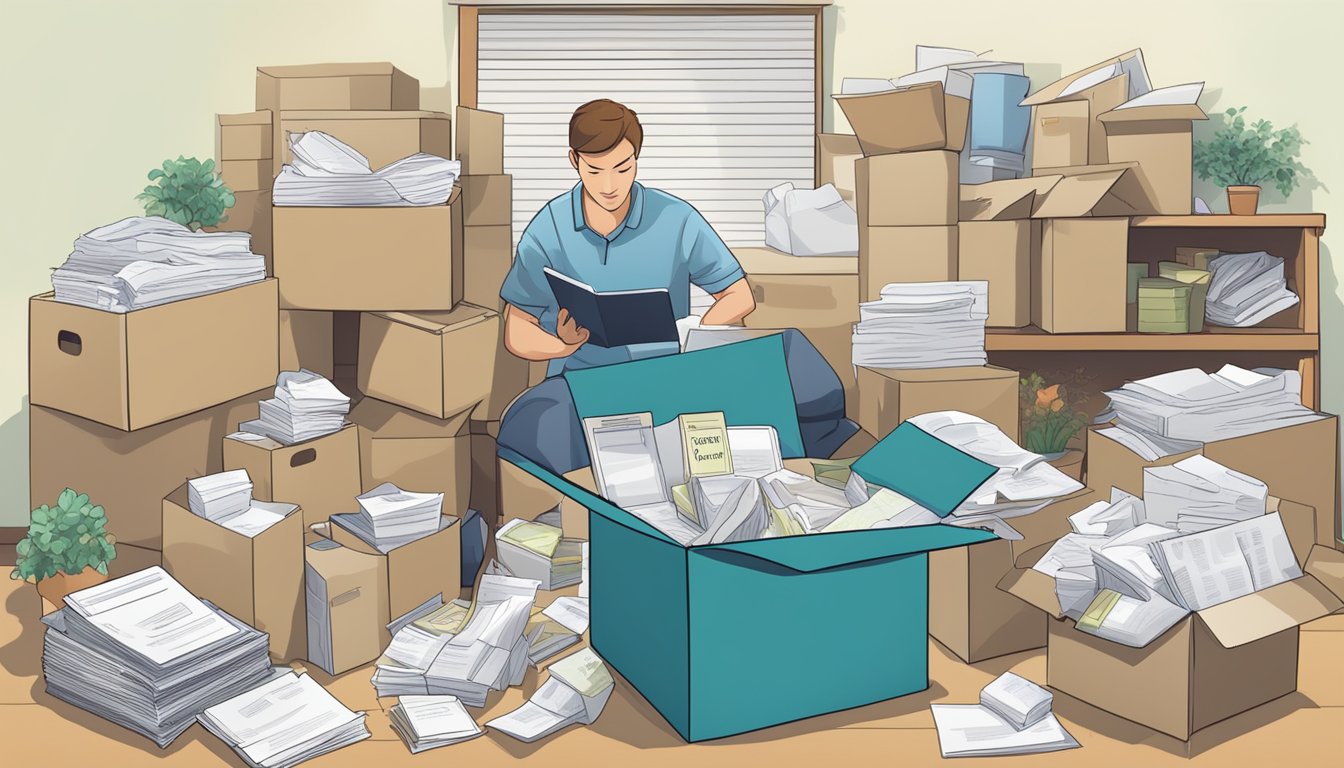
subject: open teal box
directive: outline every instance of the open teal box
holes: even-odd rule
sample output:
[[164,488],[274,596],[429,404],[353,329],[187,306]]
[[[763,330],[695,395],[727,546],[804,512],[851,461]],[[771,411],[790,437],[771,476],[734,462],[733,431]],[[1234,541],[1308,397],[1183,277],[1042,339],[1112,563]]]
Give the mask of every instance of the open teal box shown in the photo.
[[[987,531],[938,525],[819,534],[686,548],[633,515],[505,448],[500,455],[590,509],[590,636],[592,645],[688,742],[719,738],[906,695],[928,688],[928,552],[994,539]],[[651,410],[657,424],[687,412],[724,411],[728,425],[774,425],[784,458],[802,457],[802,442],[780,337],[775,336],[684,354],[565,374],[581,418]],[[906,423],[861,457],[853,467],[870,483],[891,488],[941,515],[947,515],[996,470]]]

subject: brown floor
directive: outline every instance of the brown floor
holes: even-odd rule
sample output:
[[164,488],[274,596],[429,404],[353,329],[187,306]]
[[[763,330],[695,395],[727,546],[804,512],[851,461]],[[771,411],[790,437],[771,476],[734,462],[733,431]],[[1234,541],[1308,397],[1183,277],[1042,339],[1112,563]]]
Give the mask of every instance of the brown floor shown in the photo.
[[[897,700],[709,743],[688,745],[622,680],[600,719],[591,727],[572,727],[536,744],[524,744],[492,731],[473,741],[412,756],[392,731],[385,710],[394,700],[376,698],[368,667],[332,679],[318,671],[313,676],[352,708],[368,711],[372,738],[311,762],[313,766],[388,766],[453,762],[461,765],[494,766],[533,756],[538,764],[565,766],[790,766],[933,765],[941,763],[929,703],[972,703],[991,678],[1009,669],[1039,682],[1046,676],[1044,652],[1028,652],[969,666],[962,664],[935,642],[930,645],[930,689]],[[993,759],[984,764],[1006,768],[1029,765],[1066,766],[1244,765],[1285,767],[1334,754],[1344,721],[1344,614],[1309,624],[1301,634],[1300,691],[1200,732],[1189,746],[1056,693],[1055,712],[1083,749],[1046,755]],[[0,728],[6,736],[4,764],[129,766],[167,763],[186,766],[245,765],[229,749],[197,725],[162,752],[141,737],[46,695],[40,677],[41,635],[39,600],[32,586],[5,579],[0,585]],[[480,723],[518,706],[539,684],[538,673],[532,670],[522,686],[493,696],[484,712],[473,712]]]

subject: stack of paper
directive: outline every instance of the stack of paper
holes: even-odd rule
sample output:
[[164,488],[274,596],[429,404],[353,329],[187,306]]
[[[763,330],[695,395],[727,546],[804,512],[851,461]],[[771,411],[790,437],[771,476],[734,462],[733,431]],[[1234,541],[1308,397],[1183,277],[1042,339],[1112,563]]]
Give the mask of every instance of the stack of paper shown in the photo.
[[467,741],[484,733],[483,729],[478,726],[457,697],[449,695],[406,695],[398,698],[398,703],[390,707],[389,714],[392,726],[413,754],[427,750]]
[[1284,260],[1263,251],[1247,253],[1232,253],[1222,254],[1210,262],[1211,277],[1207,293],[1206,316],[1209,323],[1230,327],[1248,327],[1255,326],[1274,315],[1299,303],[1299,297],[1287,288]]
[[300,675],[291,671],[249,691],[207,709],[198,717],[203,726],[226,743],[252,768],[286,768],[368,738],[371,734],[365,724],[366,713],[351,711],[305,673]]
[[440,529],[444,493],[421,493],[403,490],[391,483],[384,483],[357,498],[361,513],[355,516],[372,535],[372,543],[381,549],[391,549],[434,533]]
[[191,595],[160,567],[156,566],[66,596],[65,607],[43,618],[46,630],[42,662],[47,691],[56,697],[145,736],[163,748],[188,728],[202,710],[263,683],[271,675],[267,636]]
[[444,643],[461,628],[470,610],[470,602],[456,599],[392,631],[392,642],[377,661],[372,681],[380,697],[428,693],[423,673]]
[[1117,426],[1099,430],[1102,434],[1123,444],[1148,461],[1199,448],[1202,443],[1243,436],[1324,418],[1301,404],[1301,376],[1296,370],[1274,371],[1252,371],[1226,364],[1212,376],[1194,367],[1131,382],[1107,393]]
[[253,484],[246,470],[241,469],[227,471],[188,480],[188,494],[190,510],[193,514],[215,522],[232,517],[246,511],[252,503]]
[[825,184],[814,190],[795,189],[792,182],[785,182],[766,191],[763,200],[765,211],[765,241],[767,246],[791,255],[802,256],[833,256],[858,254],[858,226],[856,210],[843,200],[834,184]]
[[1164,539],[1149,545],[1153,557],[1177,603],[1191,611],[1197,611],[1298,578],[1303,575],[1279,515],[1272,513],[1204,532]]
[[78,237],[69,258],[51,274],[55,300],[120,313],[220,291],[266,279],[265,258],[250,251],[250,234],[245,232],[199,232],[159,217],[133,217],[100,227]]
[[575,723],[591,724],[599,717],[614,688],[614,681],[601,659],[590,649],[586,648],[550,665],[548,679],[523,707],[487,722],[486,726],[500,731],[521,741],[532,742],[545,737]]
[[1268,488],[1262,481],[1227,468],[1201,455],[1197,455],[1168,466],[1151,467],[1144,470],[1144,501],[1147,521],[1179,530],[1183,533],[1193,533],[1264,515],[1267,510]]
[[240,431],[263,435],[287,446],[337,432],[345,426],[345,419],[350,407],[350,398],[342,393],[328,380],[319,374],[305,369],[296,372],[285,371],[279,374],[273,398],[260,402],[260,418],[240,423]]
[[1158,263],[1159,277],[1177,281],[1189,285],[1191,289],[1186,320],[1190,332],[1202,332],[1205,321],[1205,309],[1211,272],[1174,261],[1164,261]]
[[362,154],[330,135],[320,132],[289,134],[292,163],[284,166],[273,185],[273,203],[277,206],[309,206],[330,207],[353,206],[427,206],[447,203],[460,172],[460,163],[424,153],[415,154],[374,171]]
[[[984,281],[893,283],[882,288],[879,300],[860,304],[860,321],[855,327],[853,337],[853,361],[855,365],[883,368],[934,368],[985,365],[987,358],[985,352],[985,324],[988,314],[988,283]],[[891,254],[892,258],[918,258],[918,254]]]
[[535,609],[525,629],[525,634],[529,641],[528,655],[530,664],[535,667],[546,659],[579,642],[580,635],[546,614],[540,609]]
[[931,705],[942,753],[943,758],[1033,754],[1076,748],[1080,745],[1061,725],[1051,711],[1052,695],[1035,684],[1010,672],[1002,675],[982,690],[980,705]]
[[501,564],[517,577],[539,581],[541,590],[555,590],[577,583],[581,577],[583,540],[565,538],[560,528],[540,523],[514,519],[501,526],[496,535],[497,558]]

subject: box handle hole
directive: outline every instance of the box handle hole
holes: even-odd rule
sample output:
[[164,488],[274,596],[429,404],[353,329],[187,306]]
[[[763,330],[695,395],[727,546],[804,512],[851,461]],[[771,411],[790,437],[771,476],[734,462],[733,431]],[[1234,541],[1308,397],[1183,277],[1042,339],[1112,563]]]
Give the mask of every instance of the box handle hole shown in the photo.
[[58,348],[63,352],[72,356],[79,356],[82,351],[82,340],[79,334],[65,330],[58,331]]
[[313,448],[308,448],[297,452],[292,455],[290,461],[291,468],[299,467],[313,462],[316,458],[316,450]]

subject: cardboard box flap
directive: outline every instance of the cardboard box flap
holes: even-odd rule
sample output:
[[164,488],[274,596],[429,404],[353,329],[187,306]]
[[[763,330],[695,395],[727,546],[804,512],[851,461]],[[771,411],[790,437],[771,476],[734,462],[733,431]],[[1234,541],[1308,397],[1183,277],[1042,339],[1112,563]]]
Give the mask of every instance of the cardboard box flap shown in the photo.
[[702,554],[729,552],[768,562],[801,573],[809,573],[876,560],[964,546],[997,539],[995,535],[987,531],[946,525],[926,525],[895,528],[827,533],[762,539],[697,547],[693,550]]
[[[998,588],[1045,612],[1056,619],[1064,617],[1057,596],[1055,581],[1052,577],[1026,566],[1010,570],[998,583]],[[1046,544],[1024,554],[1018,561],[1031,560],[1033,564],[1050,548],[1051,544]]]
[[1103,123],[1124,123],[1146,121],[1184,121],[1207,120],[1209,116],[1196,104],[1176,104],[1172,105],[1158,105],[1112,110],[1099,115],[1098,120]]
[[856,256],[792,256],[769,247],[733,247],[731,251],[746,275],[830,275],[834,274],[849,275],[858,275],[858,260]]
[[1328,547],[1317,545],[1312,547],[1304,568],[1304,572],[1312,576],[1336,596],[1344,598],[1344,552]]
[[1234,648],[1328,615],[1344,607],[1344,602],[1313,576],[1305,575],[1299,578],[1199,611],[1198,616],[1208,627],[1220,644],[1227,648]]
[[279,117],[283,120],[385,120],[408,119],[452,119],[450,114],[442,112],[415,110],[282,110]]
[[438,419],[366,396],[350,412],[350,421],[375,433],[385,430],[391,436],[399,438],[441,438],[453,435],[469,435],[470,408],[447,419]]
[[431,333],[441,335],[488,320],[497,314],[494,310],[463,303],[450,311],[444,312],[407,313],[403,312],[386,312],[372,313],[390,321]]
[[1049,192],[1062,177],[1057,176],[1034,176],[1025,178],[995,181],[972,185],[961,185],[959,191],[959,219],[963,221],[986,221],[1023,219],[1030,218],[1036,206],[1037,199]]
[[363,62],[361,63],[340,63],[270,66],[261,66],[257,68],[258,72],[274,77],[281,78],[346,77],[352,76],[389,75],[397,70],[390,62]]
[[270,125],[272,121],[272,114],[270,110],[259,110],[254,112],[229,114],[217,114],[216,118],[219,125],[224,126],[263,125]]
[[1313,507],[1271,496],[1267,500],[1267,512],[1278,512],[1293,551],[1299,562],[1305,566],[1316,540],[1316,513]]
[[880,441],[853,464],[851,468],[867,481],[894,490],[941,517],[947,516],[996,472],[997,468],[935,438],[909,422],[904,422]]
[[[1031,106],[1049,103],[1058,100],[1081,100],[1086,89],[1073,89],[1074,84],[1086,77],[1103,69],[1119,63],[1132,57],[1136,57],[1142,62],[1142,49],[1135,49],[1126,53],[1106,60],[1064,77],[1044,87],[1020,102],[1020,106]],[[1065,96],[1064,92],[1077,90]]]
[[1113,164],[1041,169],[1040,174],[1062,176],[1037,203],[1031,218],[1070,218],[1094,215],[1111,216],[1125,216],[1138,215],[1148,209],[1142,187],[1133,173],[1137,163]]

